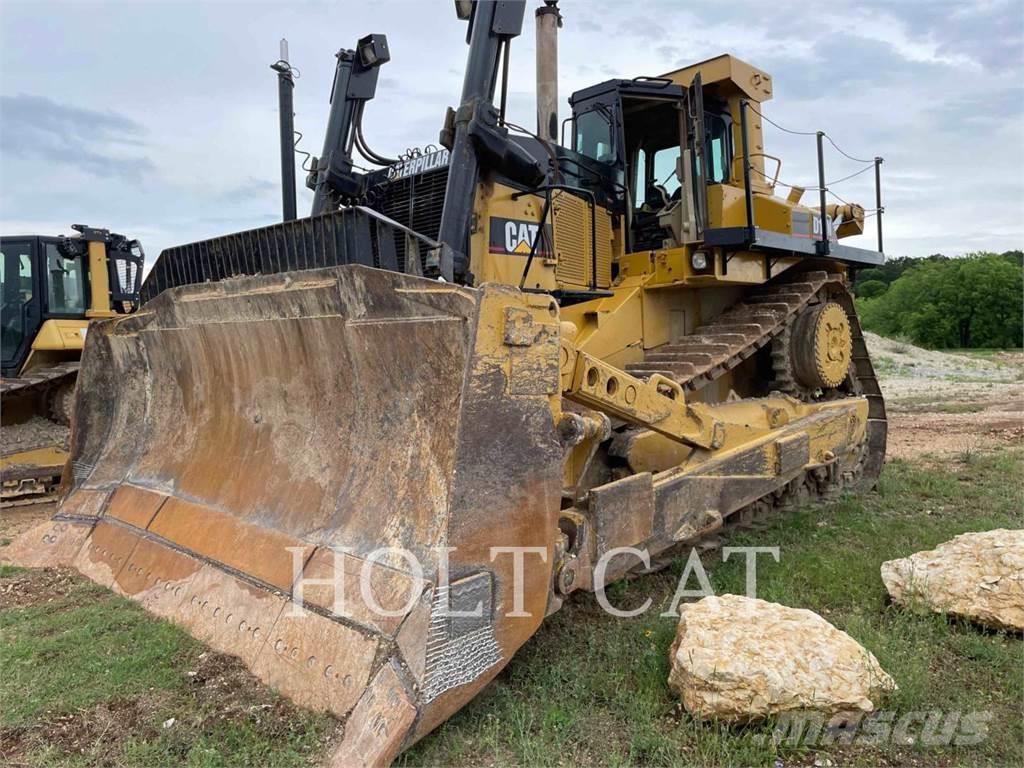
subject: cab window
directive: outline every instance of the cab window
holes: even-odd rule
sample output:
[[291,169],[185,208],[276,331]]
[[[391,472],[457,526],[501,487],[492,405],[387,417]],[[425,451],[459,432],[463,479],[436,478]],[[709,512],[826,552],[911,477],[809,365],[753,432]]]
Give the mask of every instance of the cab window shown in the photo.
[[46,247],[48,313],[52,314],[83,315],[86,310],[86,297],[83,261],[83,257],[68,259],[61,254],[56,244],[47,242]]
[[681,186],[677,171],[677,162],[680,155],[680,147],[676,145],[659,150],[655,152],[653,165],[654,173],[654,180],[656,184],[663,187],[670,199]]
[[731,154],[729,123],[722,115],[705,113],[706,146],[705,151],[707,167],[707,178],[710,183],[723,183],[728,181]]
[[575,120],[575,144],[574,149],[578,152],[600,162],[613,164],[616,158],[612,137],[612,127],[610,117],[600,108],[595,108],[578,115]]
[[638,209],[642,208],[646,201],[647,186],[646,165],[646,151],[641,147],[636,153],[634,185],[634,208]]
[[14,359],[25,338],[26,332],[25,322],[26,318],[25,307],[31,302],[33,295],[33,282],[32,245],[29,241],[4,243],[0,252],[0,292],[2,292],[2,309],[0,309],[0,357],[6,361]]

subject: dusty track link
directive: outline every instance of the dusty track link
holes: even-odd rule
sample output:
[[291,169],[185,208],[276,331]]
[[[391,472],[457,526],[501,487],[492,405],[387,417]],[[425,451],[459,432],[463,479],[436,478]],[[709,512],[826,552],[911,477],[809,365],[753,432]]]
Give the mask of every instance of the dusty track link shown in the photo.
[[[660,346],[651,350],[643,362],[626,367],[638,377],[661,373],[675,379],[689,391],[698,389],[726,372],[777,338],[787,335],[800,310],[820,300],[839,301],[850,319],[853,344],[853,361],[847,384],[850,396],[865,396],[868,400],[868,428],[858,465],[834,478],[822,470],[806,472],[772,492],[728,515],[719,529],[683,542],[651,558],[651,568],[632,571],[630,578],[664,569],[682,552],[694,548],[701,552],[717,551],[731,534],[742,531],[763,529],[774,515],[812,503],[835,501],[847,489],[862,492],[873,488],[882,468],[887,427],[885,406],[851,295],[838,275],[816,271],[797,275],[789,282],[768,283],[754,290],[739,304],[723,313],[713,322],[699,328],[681,344]],[[797,397],[808,397],[794,382],[787,388],[786,370],[773,355],[779,390]],[[736,334],[737,318],[753,315],[774,319],[751,324],[761,326],[756,334]],[[713,359],[701,362],[702,368],[698,371],[695,358],[683,359],[686,354],[694,355],[698,349]],[[736,343],[741,335],[745,341],[741,349]],[[657,367],[662,361],[671,361],[671,366]],[[694,366],[691,373],[684,365]]]
[[0,501],[0,509],[5,509],[57,502],[60,496],[55,488],[47,491],[44,495],[25,497],[19,497]]
[[675,379],[688,391],[698,390],[741,363],[771,342],[788,328],[801,310],[813,302],[827,284],[841,285],[841,276],[822,271],[801,273],[788,281],[767,283],[752,290],[741,302],[725,311],[712,322],[697,328],[694,333],[679,341],[653,348],[646,353],[644,361],[626,366],[626,371],[644,378],[656,373]]
[[6,395],[17,392],[19,395],[34,388],[49,388],[59,381],[77,375],[81,363],[76,361],[58,364],[52,367],[28,374],[24,376],[0,379],[0,395]]
[[731,536],[739,532],[765,530],[775,516],[810,504],[830,502],[838,499],[847,488],[855,487],[861,475],[857,471],[835,481],[823,481],[807,471],[775,491],[735,511],[726,517],[721,528],[699,537],[678,543],[669,549],[651,557],[651,568],[636,569],[626,576],[630,579],[662,570],[671,565],[677,557],[694,549],[703,554],[720,550]]

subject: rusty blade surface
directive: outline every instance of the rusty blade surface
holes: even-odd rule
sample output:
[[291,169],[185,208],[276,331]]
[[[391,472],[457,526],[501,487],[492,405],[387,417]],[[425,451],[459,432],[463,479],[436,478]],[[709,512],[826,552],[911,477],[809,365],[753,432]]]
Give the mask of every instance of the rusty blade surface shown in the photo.
[[[364,267],[347,266],[184,287],[166,291],[134,315],[97,324],[89,335],[77,392],[69,492],[55,518],[10,547],[13,558],[66,563],[183,627],[218,650],[239,656],[256,675],[299,703],[348,719],[341,755],[370,764],[388,761],[463,705],[493,677],[542,621],[548,596],[560,494],[561,450],[553,423],[559,408],[557,311],[547,299],[500,287],[469,289]],[[493,552],[494,547],[535,547],[522,572],[519,605],[514,590],[514,556]],[[517,333],[505,333],[512,317]]]

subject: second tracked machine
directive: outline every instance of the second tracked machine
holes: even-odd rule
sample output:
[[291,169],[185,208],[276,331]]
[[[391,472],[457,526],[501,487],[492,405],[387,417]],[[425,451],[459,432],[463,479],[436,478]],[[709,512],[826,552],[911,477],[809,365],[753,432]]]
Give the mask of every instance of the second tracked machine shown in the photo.
[[[314,191],[313,216],[166,250],[146,280],[141,311],[92,326],[79,380],[66,495],[55,519],[9,548],[26,562],[65,562],[245,662],[257,676],[304,706],[330,711],[345,721],[338,765],[386,763],[477,695],[566,597],[656,566],[672,553],[795,502],[873,488],[887,441],[884,406],[850,294],[851,271],[884,260],[880,252],[842,243],[864,229],[861,206],[827,203],[824,189],[807,205],[798,191],[776,197],[760,112],[773,93],[770,75],[728,54],[659,76],[609,80],[571,94],[571,117],[558,125],[551,60],[557,9],[538,9],[539,135],[523,135],[505,121],[506,64],[525,12],[524,2],[457,2],[470,48],[461,98],[444,122],[439,149],[392,160],[371,151],[361,121],[389,52],[384,36],[372,35],[338,57],[327,138],[308,182]],[[382,166],[370,174],[354,167],[353,150]]]

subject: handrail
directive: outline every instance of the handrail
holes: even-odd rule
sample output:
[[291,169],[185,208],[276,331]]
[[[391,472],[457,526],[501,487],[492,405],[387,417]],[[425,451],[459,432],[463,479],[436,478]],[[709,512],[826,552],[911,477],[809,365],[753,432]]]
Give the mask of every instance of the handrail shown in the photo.
[[[852,178],[867,170],[867,167],[873,164],[875,173],[875,208],[874,213],[877,217],[877,252],[883,253],[882,215],[884,211],[881,194],[880,166],[885,159],[877,156],[872,160],[856,157],[846,152],[826,133],[822,131],[813,132],[797,131],[784,127],[768,118],[747,102],[743,102],[743,110],[748,108],[765,122],[786,133],[801,136],[816,136],[818,173],[818,189],[820,196],[820,213],[822,232],[817,246],[821,255],[829,255],[831,248],[828,231],[826,194],[831,194],[842,202],[846,202],[827,187],[824,169],[824,141],[828,141],[838,153],[852,161],[864,164],[864,169],[843,177],[832,184]],[[793,189],[793,185],[777,182]],[[774,181],[779,181],[777,172]],[[808,187],[800,187],[804,189],[816,189]]]
[[883,161],[881,157],[874,157],[875,175],[876,208],[877,226],[877,241],[879,253],[884,253],[883,246],[882,219],[884,208],[882,204],[880,178],[880,167]]
[[348,208],[358,210],[372,218],[379,220],[400,231],[424,242],[431,248],[438,248],[441,243],[424,235],[374,209],[360,205],[353,205]]
[[818,131],[816,135],[819,184],[820,206],[820,218],[822,231],[822,235],[820,243],[821,254],[827,256],[830,252],[830,245],[828,233],[826,199],[827,188],[825,178],[823,147],[824,132]]
[[743,172],[744,192],[746,219],[747,241],[752,244],[756,238],[756,234],[750,174],[750,159],[747,114],[747,100],[742,100],[740,112],[741,136],[743,159]]

